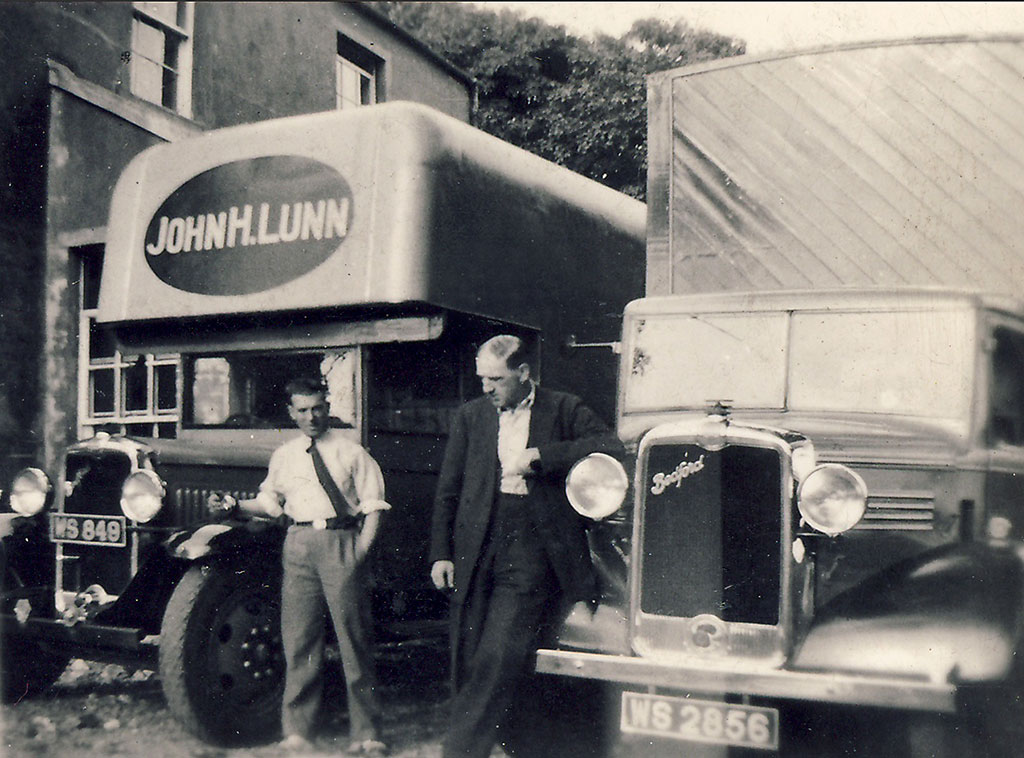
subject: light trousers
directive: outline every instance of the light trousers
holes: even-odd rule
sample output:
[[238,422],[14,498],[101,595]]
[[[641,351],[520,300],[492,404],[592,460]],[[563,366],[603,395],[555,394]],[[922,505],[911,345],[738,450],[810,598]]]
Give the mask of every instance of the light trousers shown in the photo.
[[282,635],[286,666],[282,721],[285,736],[295,734],[308,738],[313,734],[322,706],[326,612],[330,615],[337,637],[346,686],[351,740],[379,739],[381,709],[377,692],[377,683],[369,632],[368,600],[362,579],[363,573],[354,555],[355,532],[342,530],[318,530],[308,527],[291,526],[288,531],[283,548]]

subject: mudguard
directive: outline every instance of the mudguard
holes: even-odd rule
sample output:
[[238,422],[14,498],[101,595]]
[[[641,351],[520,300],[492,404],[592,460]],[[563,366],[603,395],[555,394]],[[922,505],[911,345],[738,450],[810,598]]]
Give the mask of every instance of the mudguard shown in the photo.
[[1022,637],[1024,597],[1024,561],[1019,547],[971,543],[944,546],[894,565],[832,599],[817,612],[807,634],[795,652],[790,668],[797,670],[872,674],[892,676],[926,677],[932,681],[962,683],[997,681],[1008,675]]
[[267,559],[279,560],[286,530],[280,520],[255,519],[229,520],[196,525],[189,529],[176,532],[164,542],[164,547],[171,557],[191,562],[211,556],[232,555],[241,552],[250,554],[254,551],[265,553]]
[[35,587],[52,585],[54,573],[54,548],[48,539],[47,522],[43,513],[28,517],[15,514],[0,514],[0,575],[5,583],[4,591],[13,591],[15,586],[30,586]]

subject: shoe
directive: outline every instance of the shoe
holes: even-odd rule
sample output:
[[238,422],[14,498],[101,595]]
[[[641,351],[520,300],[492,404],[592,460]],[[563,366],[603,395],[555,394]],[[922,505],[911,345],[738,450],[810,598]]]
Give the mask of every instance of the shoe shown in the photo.
[[291,734],[278,743],[278,748],[287,753],[298,754],[310,754],[314,752],[314,747],[313,743],[301,735],[295,734]]
[[384,742],[374,739],[368,739],[360,741],[352,741],[346,753],[351,756],[363,756],[369,758],[382,758],[389,754],[389,748]]

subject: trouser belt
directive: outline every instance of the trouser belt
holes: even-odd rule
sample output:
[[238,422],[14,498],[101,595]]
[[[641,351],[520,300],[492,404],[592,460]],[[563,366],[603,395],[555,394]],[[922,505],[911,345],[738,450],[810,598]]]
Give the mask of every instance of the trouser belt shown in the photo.
[[321,530],[357,530],[361,527],[363,515],[345,515],[347,516],[334,517],[326,519],[320,519],[309,521],[298,521],[289,518],[290,525],[305,527]]

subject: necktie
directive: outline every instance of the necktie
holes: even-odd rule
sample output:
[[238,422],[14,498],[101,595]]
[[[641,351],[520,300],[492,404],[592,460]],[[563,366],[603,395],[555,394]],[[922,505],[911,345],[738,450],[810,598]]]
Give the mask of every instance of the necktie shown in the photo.
[[348,513],[348,505],[340,489],[330,473],[314,441],[307,449],[312,458],[313,465],[319,481],[325,491],[340,522],[343,529],[355,528],[359,522],[359,518]]

